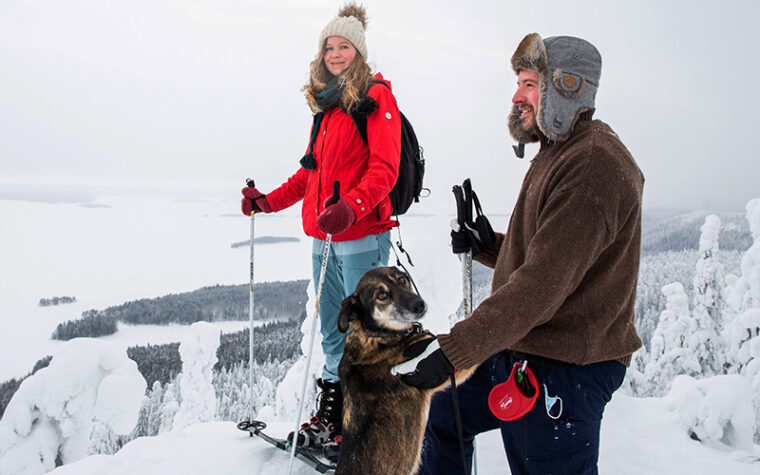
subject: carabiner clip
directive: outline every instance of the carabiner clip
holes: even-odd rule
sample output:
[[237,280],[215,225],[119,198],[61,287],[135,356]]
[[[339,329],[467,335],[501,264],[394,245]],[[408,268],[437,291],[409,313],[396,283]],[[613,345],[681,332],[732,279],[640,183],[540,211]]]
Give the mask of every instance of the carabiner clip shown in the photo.
[[528,361],[524,360],[521,366],[517,369],[516,373],[516,377],[517,385],[521,392],[526,396],[530,398],[534,396],[536,392],[536,388],[532,385],[527,376],[527,369]]

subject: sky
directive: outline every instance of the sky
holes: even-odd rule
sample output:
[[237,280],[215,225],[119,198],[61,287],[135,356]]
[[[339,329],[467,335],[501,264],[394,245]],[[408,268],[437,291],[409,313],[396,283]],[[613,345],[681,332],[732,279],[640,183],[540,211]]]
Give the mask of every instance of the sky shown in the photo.
[[[84,0],[37,1],[3,0],[0,11],[0,198],[22,198],[43,201],[87,201],[106,193],[154,194],[225,200],[234,212],[245,177],[254,177],[261,191],[268,192],[294,173],[306,148],[311,117],[301,91],[323,26],[335,16],[343,0],[223,0],[95,2]],[[607,2],[590,0],[511,2],[493,0],[471,3],[445,0],[367,0],[369,64],[391,81],[400,107],[414,125],[427,159],[426,185],[432,192],[416,212],[454,211],[450,187],[470,176],[487,213],[510,213],[535,147],[528,147],[526,160],[515,158],[505,123],[516,81],[508,60],[525,33],[580,36],[592,42],[601,51],[603,62],[596,117],[612,125],[645,173],[644,208],[673,208],[741,211],[748,200],[760,195],[751,124],[760,101],[745,85],[745,78],[758,77],[760,42],[754,34],[760,3],[749,1],[669,1]]]

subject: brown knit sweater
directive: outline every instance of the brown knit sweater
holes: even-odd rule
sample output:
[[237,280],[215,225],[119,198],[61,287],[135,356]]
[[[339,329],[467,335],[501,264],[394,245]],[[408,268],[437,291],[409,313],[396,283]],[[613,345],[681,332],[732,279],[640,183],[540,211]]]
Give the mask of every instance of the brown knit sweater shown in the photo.
[[580,365],[617,359],[628,366],[632,353],[642,345],[634,327],[634,306],[640,253],[641,201],[644,178],[633,158],[609,125],[597,120],[591,121],[590,114],[576,123],[573,135],[565,142],[551,144],[544,141],[525,176],[506,235],[498,234],[496,244],[476,259],[494,270],[491,295],[474,310],[471,317],[456,324],[449,334],[439,335],[440,347],[455,367],[465,368],[478,364],[497,352],[508,349]]

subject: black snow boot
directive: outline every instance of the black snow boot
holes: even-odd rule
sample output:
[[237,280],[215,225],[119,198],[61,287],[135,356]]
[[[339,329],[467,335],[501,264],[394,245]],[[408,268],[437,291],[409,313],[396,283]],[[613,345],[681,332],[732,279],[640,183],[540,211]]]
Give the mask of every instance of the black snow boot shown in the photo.
[[[327,446],[334,446],[340,443],[342,430],[343,395],[340,382],[330,382],[318,379],[317,384],[321,391],[318,396],[318,408],[316,413],[309,421],[302,424],[298,436],[298,445],[313,448],[323,448]],[[292,441],[292,432],[288,435],[288,440]]]

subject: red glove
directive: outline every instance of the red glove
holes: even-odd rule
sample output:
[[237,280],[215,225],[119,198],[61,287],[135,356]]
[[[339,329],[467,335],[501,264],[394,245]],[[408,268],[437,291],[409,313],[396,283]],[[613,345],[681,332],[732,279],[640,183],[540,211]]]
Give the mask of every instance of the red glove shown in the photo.
[[272,213],[273,211],[267,200],[265,195],[260,192],[255,188],[251,187],[242,188],[242,193],[244,197],[241,202],[241,210],[244,215],[250,216],[252,210],[256,213],[262,212],[267,213]]
[[317,218],[316,224],[321,231],[327,234],[338,234],[344,231],[355,222],[356,218],[355,213],[349,204],[344,198],[340,198],[335,204],[332,204],[332,197],[328,197],[324,203],[325,209]]

